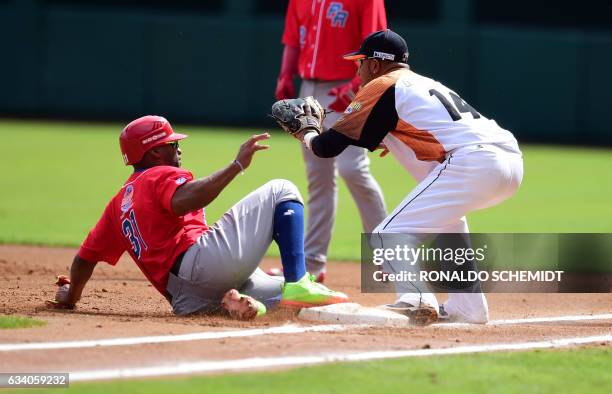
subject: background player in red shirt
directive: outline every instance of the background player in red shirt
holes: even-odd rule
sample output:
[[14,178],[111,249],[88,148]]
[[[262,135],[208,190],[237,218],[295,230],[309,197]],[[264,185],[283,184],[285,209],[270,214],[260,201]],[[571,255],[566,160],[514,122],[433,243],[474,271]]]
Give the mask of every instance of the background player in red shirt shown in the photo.
[[[342,56],[358,47],[364,38],[374,31],[385,29],[387,24],[383,0],[347,0],[341,1],[319,0],[289,0],[282,42],[285,46],[275,95],[277,100],[296,97],[292,79],[297,73],[302,79],[299,97],[313,96],[326,108],[335,111],[327,115],[324,124],[325,129],[334,124],[352,100],[361,82],[356,73],[356,63],[343,61]],[[364,231],[371,232],[387,215],[381,188],[369,172],[369,160],[365,149],[355,146],[351,146],[335,158],[319,158],[309,150],[303,149],[309,185],[309,207],[308,227],[305,243],[307,270],[318,277],[319,281],[323,281],[328,249],[334,222],[337,201],[336,168],[345,181],[360,212]]]
[[[303,207],[299,191],[290,181],[274,179],[248,195],[235,205],[212,227],[207,227],[203,208],[212,202],[234,177],[249,166],[255,152],[269,147],[257,143],[270,137],[267,133],[252,136],[240,148],[235,160],[226,167],[205,178],[194,179],[191,172],[181,169],[181,152],[177,143],[188,136],[174,132],[167,119],[157,116],[144,116],[128,124],[120,135],[120,144],[125,164],[134,166],[134,172],[108,204],[98,222],[84,241],[72,264],[70,278],[61,279],[53,306],[73,308],[92,274],[97,262],[102,261],[115,265],[122,254],[127,251],[147,278],[170,302],[176,314],[209,313],[224,310],[236,317],[246,319],[265,313],[266,307],[279,302],[288,306],[305,307],[347,301],[346,294],[332,291],[317,283],[305,272],[303,245]],[[279,246],[286,282],[279,278],[266,275],[257,266],[274,238]]]

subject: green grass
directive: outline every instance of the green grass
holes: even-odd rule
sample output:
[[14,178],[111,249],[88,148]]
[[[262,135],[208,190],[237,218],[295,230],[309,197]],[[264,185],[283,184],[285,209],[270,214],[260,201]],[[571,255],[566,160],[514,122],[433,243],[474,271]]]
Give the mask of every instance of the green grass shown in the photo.
[[27,317],[22,317],[10,315],[0,315],[0,329],[6,329],[27,328],[41,326],[46,325],[46,322]]
[[[0,243],[26,243],[77,246],[96,221],[108,201],[131,172],[122,163],[118,146],[118,134],[123,125],[54,122],[0,121],[0,137],[3,142],[0,205]],[[525,157],[525,179],[522,188],[514,198],[496,207],[474,213],[468,218],[472,232],[612,232],[612,177],[608,174],[612,164],[612,150],[540,146],[523,146]],[[248,192],[272,178],[287,178],[296,183],[302,192],[306,193],[305,171],[299,147],[295,140],[282,133],[274,133],[270,141],[271,149],[258,154],[246,175],[238,177],[207,210],[208,221],[212,223],[233,204]],[[192,170],[196,176],[205,176],[225,165],[233,159],[240,143],[251,133],[261,131],[178,126],[174,127],[191,135],[182,145],[184,167]],[[361,227],[357,210],[344,184],[340,183],[339,207],[329,257],[337,259],[358,259]],[[397,205],[416,184],[391,156],[381,159],[372,154],[372,171],[382,186],[389,209]]]
[[[285,371],[182,378],[78,384],[71,385],[70,392],[81,393],[143,393],[152,394],[169,392],[190,393],[276,393],[289,392],[294,394],[317,393],[428,393],[432,392],[443,393],[608,393],[612,390],[611,349],[590,349],[481,354],[399,359],[370,362],[334,364],[295,369]],[[54,389],[44,391],[30,389],[32,393],[53,392]]]
[[[300,393],[343,392],[363,393],[380,392],[495,392],[612,392],[612,375],[609,367],[611,355],[609,349],[582,349],[578,350],[469,355],[391,360],[354,364],[338,364],[296,369],[288,371],[174,379],[85,384],[74,384],[70,390],[84,392],[213,392],[222,393],[245,392],[289,392]],[[0,121],[0,137],[3,142],[0,203],[0,242],[78,246],[96,220],[107,202],[131,172],[122,165],[117,140],[122,125],[54,122]],[[496,207],[473,213],[469,219],[472,232],[612,232],[612,177],[608,174],[612,164],[612,150],[540,146],[523,146],[525,157],[525,177],[523,186],[514,198]],[[247,193],[271,178],[290,178],[305,194],[306,188],[305,172],[298,143],[284,134],[276,132],[270,142],[271,150],[259,153],[245,175],[238,177],[207,210],[208,221],[212,223],[234,203]],[[204,176],[231,162],[239,145],[250,133],[262,131],[182,127],[175,128],[192,135],[182,145],[184,167],[191,169],[196,176]],[[330,258],[358,260],[361,226],[357,210],[345,186],[341,183],[338,213],[330,253]],[[389,209],[397,205],[414,186],[414,182],[392,157],[381,159],[372,154],[372,171],[382,186]],[[0,327],[5,328],[10,320],[21,321],[11,316],[2,316]],[[29,319],[26,324],[45,324]]]

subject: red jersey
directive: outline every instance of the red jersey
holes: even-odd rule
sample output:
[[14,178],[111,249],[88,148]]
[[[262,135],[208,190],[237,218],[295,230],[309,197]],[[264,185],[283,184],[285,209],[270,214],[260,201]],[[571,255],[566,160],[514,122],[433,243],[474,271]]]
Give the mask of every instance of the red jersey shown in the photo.
[[355,63],[343,59],[342,56],[359,48],[364,38],[373,32],[387,28],[384,0],[348,0],[342,1],[320,0],[290,0],[285,21],[285,28],[282,40],[283,44],[300,49],[299,63],[298,70],[302,79],[316,79],[330,81],[346,79],[351,79],[356,75],[357,67]]
[[114,266],[124,251],[128,251],[141,270],[158,291],[165,295],[169,272],[178,255],[187,250],[208,228],[206,224],[203,209],[191,212],[183,216],[176,216],[171,209],[172,196],[178,187],[194,179],[191,172],[171,166],[157,166],[146,170],[132,174],[117,194],[111,199],[98,222],[82,244],[78,254],[84,260],[91,262],[105,261]]

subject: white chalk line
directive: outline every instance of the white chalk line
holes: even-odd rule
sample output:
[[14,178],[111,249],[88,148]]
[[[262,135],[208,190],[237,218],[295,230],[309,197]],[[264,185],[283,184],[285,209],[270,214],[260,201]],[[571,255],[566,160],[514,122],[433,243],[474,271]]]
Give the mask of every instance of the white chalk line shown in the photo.
[[118,379],[125,378],[133,378],[156,377],[200,373],[238,371],[295,366],[303,366],[335,362],[346,362],[363,361],[409,357],[416,357],[504,351],[510,351],[557,348],[571,346],[594,343],[604,343],[612,342],[612,332],[605,335],[585,337],[564,338],[552,340],[533,342],[465,346],[437,349],[427,349],[391,351],[373,351],[343,354],[331,353],[319,355],[237,359],[231,360],[211,361],[171,364],[134,368],[93,370],[70,373],[70,382],[81,381]]
[[[303,326],[291,325],[259,329],[236,330],[170,335],[134,337],[55,342],[11,343],[0,344],[0,352],[36,350],[69,349],[119,346],[126,346],[191,341],[249,337],[276,334],[298,334],[310,332],[335,332],[363,328],[374,327],[366,324],[332,324],[328,325]],[[612,314],[600,314],[598,315],[579,315],[503,320],[490,321],[486,326],[531,324],[567,321],[612,320]],[[461,323],[438,323],[431,326],[445,328],[480,327],[484,326]]]
[[[540,317],[517,319],[491,320],[485,326],[521,325],[561,322],[583,321],[602,320],[612,320],[612,314],[595,314],[593,315],[572,315],[562,316]],[[475,325],[466,323],[436,323],[431,325],[435,327],[455,328],[464,327],[475,327]]]
[[258,329],[232,330],[212,332],[203,332],[184,334],[154,336],[134,337],[71,341],[59,342],[40,342],[30,343],[0,344],[0,352],[5,352],[25,350],[42,350],[99,347],[118,346],[124,346],[150,344],[204,340],[248,337],[275,334],[299,334],[309,332],[324,332],[343,331],[349,328],[369,327],[366,325],[354,325],[350,326],[338,324],[332,325],[321,325],[309,326],[287,325],[276,327]]

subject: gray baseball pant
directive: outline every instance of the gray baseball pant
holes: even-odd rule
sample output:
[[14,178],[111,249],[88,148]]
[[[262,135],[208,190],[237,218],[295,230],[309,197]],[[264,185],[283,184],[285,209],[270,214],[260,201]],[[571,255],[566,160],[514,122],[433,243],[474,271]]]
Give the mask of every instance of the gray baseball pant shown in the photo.
[[[370,161],[365,149],[354,146],[348,146],[341,154],[334,158],[319,158],[303,146],[303,156],[305,161],[308,181],[308,207],[307,230],[305,238],[305,245],[306,267],[309,272],[315,274],[324,271],[336,213],[337,203],[337,187],[336,180],[337,172],[343,178],[359,210],[364,232],[369,233],[386,218],[386,208],[382,191],[369,169]],[[328,95],[329,90],[348,81],[328,81],[304,80],[301,85],[299,97],[314,96],[326,109],[336,98]],[[324,127],[329,128],[340,118],[341,114],[333,111],[325,118]]]
[[274,304],[280,300],[283,278],[270,276],[257,267],[273,239],[273,223],[275,207],[283,201],[302,201],[301,195],[294,184],[286,180],[272,180],[248,195],[231,208],[187,250],[183,258],[178,277],[170,273],[167,289],[172,298],[171,302],[174,312],[179,315],[194,313],[212,313],[220,309],[220,302],[226,291],[233,289],[251,296],[269,306]]

